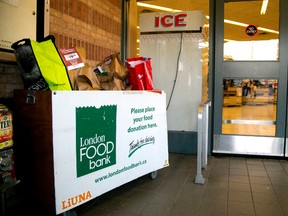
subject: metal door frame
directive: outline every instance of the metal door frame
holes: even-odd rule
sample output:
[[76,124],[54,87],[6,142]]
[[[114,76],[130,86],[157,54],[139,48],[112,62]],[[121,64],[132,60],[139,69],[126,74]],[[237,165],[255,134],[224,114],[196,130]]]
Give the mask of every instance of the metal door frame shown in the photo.
[[[224,3],[228,1],[238,1],[236,0],[210,0],[210,21],[209,70],[210,74],[209,79],[209,97],[212,102],[212,118],[210,123],[211,127],[209,131],[211,135],[212,153],[245,154],[275,156],[281,156],[288,155],[288,150],[285,146],[287,141],[286,135],[288,131],[287,126],[287,72],[288,68],[287,64],[288,58],[287,50],[288,38],[288,4],[287,0],[279,0],[280,8],[279,33],[279,61],[249,61],[245,62],[229,61],[223,61],[224,22]],[[242,136],[226,135],[222,134],[222,103],[223,97],[222,80],[227,74],[228,70],[230,77],[233,70],[232,76],[236,76],[241,71],[241,76],[245,75],[250,76],[250,74],[246,74],[242,72],[245,67],[252,67],[256,73],[252,76],[256,78],[278,79],[278,89],[276,129],[276,137],[248,136]],[[278,71],[277,74],[269,72],[270,71]]]

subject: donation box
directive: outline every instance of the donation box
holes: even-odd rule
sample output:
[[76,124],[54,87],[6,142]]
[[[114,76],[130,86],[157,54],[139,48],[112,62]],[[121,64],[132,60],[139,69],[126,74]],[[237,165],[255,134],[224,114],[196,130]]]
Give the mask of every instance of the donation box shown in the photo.
[[[166,107],[166,95],[164,91],[37,91],[15,90],[15,145],[18,149],[17,156],[20,162],[29,163],[30,173],[27,169],[20,176],[31,183],[31,189],[39,201],[57,214],[62,213],[86,202],[104,193],[139,177],[169,166],[168,153]],[[27,168],[27,164],[22,165]]]

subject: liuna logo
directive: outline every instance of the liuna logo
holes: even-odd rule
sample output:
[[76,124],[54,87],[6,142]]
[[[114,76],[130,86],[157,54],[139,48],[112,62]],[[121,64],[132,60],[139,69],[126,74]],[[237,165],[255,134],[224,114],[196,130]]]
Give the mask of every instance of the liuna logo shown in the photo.
[[76,108],[76,145],[77,167],[77,178],[85,175],[110,166],[116,164],[116,121],[117,105],[111,105],[109,106],[101,106],[100,108],[92,107],[80,107]]

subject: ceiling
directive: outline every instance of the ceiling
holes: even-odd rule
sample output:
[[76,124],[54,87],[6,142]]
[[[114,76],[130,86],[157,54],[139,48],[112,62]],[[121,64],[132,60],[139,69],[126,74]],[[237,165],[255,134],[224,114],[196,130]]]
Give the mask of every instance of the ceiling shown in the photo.
[[[265,30],[261,30],[259,27],[265,28],[277,31],[279,31],[279,0],[269,0],[268,6],[265,15],[261,15],[260,12],[262,4],[262,0],[225,0],[225,4],[224,15],[225,19],[242,23],[245,25],[243,26],[239,26],[225,23],[224,28],[224,38],[228,40],[239,40],[243,41],[252,40],[259,40],[278,39],[278,34],[272,33]],[[171,8],[184,11],[199,10],[204,11],[205,15],[209,17],[209,0],[144,0],[136,0],[139,2]],[[258,33],[252,38],[245,33],[246,25],[252,24],[258,27]],[[138,7],[138,13],[149,12],[156,12],[156,10],[148,8],[142,7]]]

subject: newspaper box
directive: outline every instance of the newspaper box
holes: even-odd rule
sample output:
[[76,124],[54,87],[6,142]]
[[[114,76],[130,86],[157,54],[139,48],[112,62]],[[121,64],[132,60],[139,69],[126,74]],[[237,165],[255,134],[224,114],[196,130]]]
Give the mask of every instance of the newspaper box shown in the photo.
[[39,201],[57,214],[63,213],[76,207],[104,193],[139,177],[169,166],[167,136],[166,103],[166,95],[164,91],[37,91],[15,90],[15,144],[18,154],[18,160],[28,163],[31,171],[24,170],[23,179],[31,182],[31,189]]

